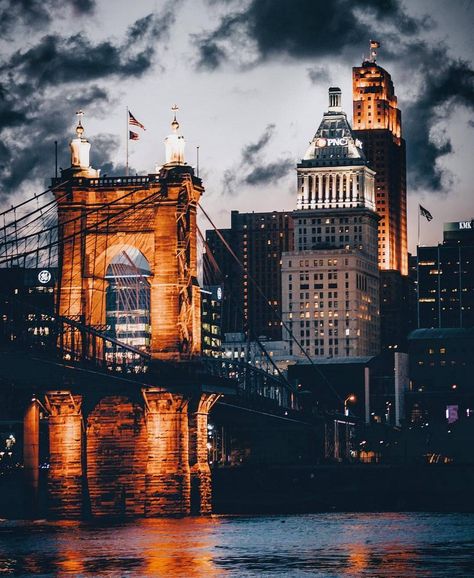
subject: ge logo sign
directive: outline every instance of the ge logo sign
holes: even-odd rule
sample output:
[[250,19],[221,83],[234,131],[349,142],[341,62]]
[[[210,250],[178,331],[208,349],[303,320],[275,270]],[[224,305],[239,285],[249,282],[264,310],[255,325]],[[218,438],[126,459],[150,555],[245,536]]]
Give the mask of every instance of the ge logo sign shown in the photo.
[[43,284],[46,284],[50,282],[52,277],[51,273],[47,270],[43,270],[39,272],[38,277],[38,281]]

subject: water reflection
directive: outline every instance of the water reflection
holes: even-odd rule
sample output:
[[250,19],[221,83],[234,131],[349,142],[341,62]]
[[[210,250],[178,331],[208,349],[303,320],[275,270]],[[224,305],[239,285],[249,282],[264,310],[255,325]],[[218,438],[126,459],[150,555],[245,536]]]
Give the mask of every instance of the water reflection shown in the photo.
[[212,578],[217,577],[337,576],[352,577],[368,576],[379,577],[450,577],[471,575],[474,564],[474,516],[463,515],[409,514],[321,514],[319,515],[275,517],[194,518],[177,520],[143,520],[120,524],[96,524],[37,522],[0,522],[0,576],[107,576]]

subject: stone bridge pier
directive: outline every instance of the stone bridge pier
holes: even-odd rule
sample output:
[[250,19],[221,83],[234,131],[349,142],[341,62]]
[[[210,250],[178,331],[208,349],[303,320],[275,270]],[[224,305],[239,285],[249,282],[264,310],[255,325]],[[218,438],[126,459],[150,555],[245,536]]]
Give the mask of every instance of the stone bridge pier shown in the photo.
[[[138,516],[155,517],[211,513],[211,477],[207,453],[207,433],[208,413],[219,397],[219,393],[193,392],[176,392],[150,386],[130,395],[122,394],[101,396],[96,393],[79,394],[70,390],[49,391],[44,394],[44,406],[49,413],[49,443],[50,465],[48,479],[49,516],[57,518],[76,519],[83,517],[124,516]],[[30,432],[27,444],[36,447],[34,416],[39,416],[38,412],[27,411]]]

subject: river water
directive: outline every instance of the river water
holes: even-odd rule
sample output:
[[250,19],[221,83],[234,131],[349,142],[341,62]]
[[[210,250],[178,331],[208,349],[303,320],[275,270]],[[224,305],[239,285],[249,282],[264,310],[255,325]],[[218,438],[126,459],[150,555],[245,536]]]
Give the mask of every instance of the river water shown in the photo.
[[347,514],[335,513],[291,516],[193,518],[176,520],[142,520],[117,524],[98,525],[89,523],[0,521],[0,576],[151,577],[305,577],[309,576],[332,577],[435,577],[474,576],[474,514],[431,514],[417,513]]

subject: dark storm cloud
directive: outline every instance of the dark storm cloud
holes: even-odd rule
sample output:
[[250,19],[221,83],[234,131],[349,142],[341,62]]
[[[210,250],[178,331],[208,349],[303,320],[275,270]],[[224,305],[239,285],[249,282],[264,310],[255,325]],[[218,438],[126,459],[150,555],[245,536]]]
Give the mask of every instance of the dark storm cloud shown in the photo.
[[155,38],[159,36],[165,23],[157,21],[152,14],[129,27],[124,42],[115,45],[111,40],[100,42],[95,44],[83,34],[78,34],[68,37],[46,35],[33,47],[26,51],[18,51],[11,58],[8,64],[0,69],[3,72],[11,72],[42,88],[48,85],[94,80],[114,75],[123,76],[139,76],[149,69],[154,58],[153,43]]
[[[80,108],[92,115],[105,115],[115,96],[118,82],[139,77],[152,68],[159,42],[167,32],[173,21],[173,11],[168,7],[160,14],[152,14],[138,20],[130,26],[119,41],[106,40],[94,42],[82,33],[66,36],[45,35],[32,47],[14,52],[7,61],[0,64],[0,180],[1,184],[0,195],[3,199],[20,188],[24,183],[37,181],[51,175],[54,164],[54,140],[59,141],[60,163],[65,167],[69,166],[68,142],[73,135],[74,112]],[[91,154],[92,165],[110,174],[121,169],[112,165],[110,160],[119,145],[119,138],[109,135],[95,138]],[[93,8],[93,2],[80,3],[75,1],[76,9],[88,10]],[[87,116],[85,122],[87,132]]]
[[[79,99],[65,99],[62,94],[49,97],[47,101],[42,101],[35,99],[29,100],[37,107],[34,113],[28,114],[26,122],[19,123],[3,137],[2,141],[5,145],[4,149],[0,151],[0,178],[2,185],[0,192],[0,200],[4,201],[11,192],[16,192],[24,182],[39,180],[45,185],[54,172],[54,141],[57,140],[59,145],[59,165],[65,167],[69,166],[69,157],[68,142],[73,134],[74,120],[73,112],[81,106],[92,111],[105,113],[104,106],[109,100],[107,92],[98,86],[93,85],[83,89]],[[110,147],[102,151],[93,149],[91,156],[93,164],[108,160],[110,152],[114,152],[114,145],[108,140]],[[29,108],[29,104],[25,102],[25,109]]]
[[12,29],[22,25],[31,30],[32,29],[38,30],[43,28],[51,22],[52,18],[62,14],[65,9],[72,9],[75,14],[90,14],[94,9],[96,4],[95,0],[0,0],[0,28],[4,34],[7,33]]
[[254,143],[251,143],[245,146],[242,151],[242,163],[249,164],[251,165],[255,163],[257,155],[264,149],[271,139],[275,128],[275,124],[268,124],[258,141]]
[[[449,136],[439,130],[440,121],[445,120],[456,106],[463,105],[472,111],[474,107],[473,70],[470,63],[452,58],[447,47],[441,44],[433,46],[418,39],[422,32],[435,26],[430,17],[416,18],[409,15],[400,0],[333,0],[330,4],[325,0],[249,0],[244,6],[223,16],[215,28],[199,36],[195,40],[198,49],[199,67],[214,70],[226,63],[243,68],[237,56],[244,37],[253,47],[253,66],[273,58],[311,59],[316,58],[342,58],[347,65],[355,64],[354,55],[365,49],[370,38],[383,39],[383,65],[392,72],[402,108],[404,132],[407,142],[408,179],[410,187],[439,191],[449,186],[450,176],[440,165],[440,159],[453,150]],[[312,82],[330,82],[325,67],[317,65],[307,71]],[[397,69],[407,85],[420,84],[419,92],[409,99],[403,99],[403,84],[396,81]]]
[[269,184],[277,181],[288,174],[294,167],[294,160],[290,158],[282,159],[275,162],[257,166],[245,177],[244,181],[246,184],[253,185]]
[[245,184],[253,186],[270,184],[276,182],[290,172],[294,165],[294,161],[289,158],[280,158],[272,162],[264,162],[263,157],[266,148],[272,138],[275,128],[275,124],[269,124],[264,130],[260,137],[255,142],[247,144],[242,148],[240,162],[234,169],[228,169],[224,172],[223,183],[224,193],[233,194],[237,185],[241,184]]
[[445,185],[449,186],[451,180],[450,176],[438,163],[439,159],[452,151],[452,145],[448,135],[444,132],[433,133],[440,122],[448,118],[456,107],[463,106],[474,113],[474,71],[468,62],[450,58],[445,47],[431,48],[422,44],[409,46],[409,52],[417,55],[413,57],[418,67],[417,73],[423,77],[423,87],[416,99],[407,103],[404,109],[403,126],[407,144],[408,166],[412,184],[416,187],[425,187],[434,191],[442,191]]
[[310,79],[313,84],[326,84],[326,85],[330,83],[330,76],[328,68],[324,66],[315,66],[308,69],[308,75]]
[[245,4],[243,9],[224,15],[215,29],[196,37],[196,42],[199,52],[199,67],[213,69],[239,54],[237,41],[245,36],[255,41],[255,62],[279,55],[297,57],[333,56],[342,53],[347,46],[358,46],[372,35],[380,34],[380,25],[390,25],[406,35],[415,34],[423,27],[428,25],[428,19],[420,20],[407,15],[398,0],[334,0],[330,3],[325,0],[252,0]]

